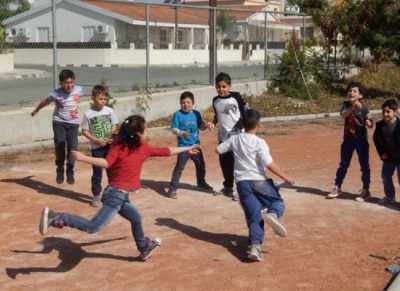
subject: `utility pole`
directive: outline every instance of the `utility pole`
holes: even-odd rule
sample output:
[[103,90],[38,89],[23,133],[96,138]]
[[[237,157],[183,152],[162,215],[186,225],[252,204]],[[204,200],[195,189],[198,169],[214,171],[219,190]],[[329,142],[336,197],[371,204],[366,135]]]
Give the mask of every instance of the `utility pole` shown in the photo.
[[210,85],[214,85],[217,69],[217,58],[216,37],[216,17],[217,9],[216,11],[217,4],[217,0],[209,0],[209,7],[210,5],[209,14],[209,83]]

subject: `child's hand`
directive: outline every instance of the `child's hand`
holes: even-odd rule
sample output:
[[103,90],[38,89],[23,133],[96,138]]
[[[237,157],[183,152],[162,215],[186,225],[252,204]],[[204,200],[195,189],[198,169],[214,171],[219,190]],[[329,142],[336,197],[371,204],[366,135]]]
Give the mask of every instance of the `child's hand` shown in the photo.
[[78,151],[73,150],[72,152],[71,150],[72,157],[77,161],[81,161],[84,157],[85,155],[81,153]]
[[206,128],[210,130],[214,129],[215,127],[215,125],[211,122],[207,122],[206,124]]
[[388,159],[388,155],[386,153],[382,153],[384,154],[381,154],[381,159],[384,160]]
[[108,143],[108,139],[97,139],[95,143],[97,145],[101,147],[103,147],[107,145]]
[[290,178],[288,178],[284,181],[286,182],[290,185],[293,186],[295,183],[294,179]]
[[368,128],[372,128],[373,127],[373,123],[372,120],[368,119],[366,121],[366,125]]
[[184,138],[188,138],[190,135],[190,133],[186,131],[181,131],[180,134],[180,136]]
[[31,116],[34,117],[37,113],[38,111],[36,109],[31,112]]
[[196,155],[196,154],[200,153],[201,147],[200,145],[196,144],[197,145],[193,145],[191,146],[189,151],[187,152],[192,155]]

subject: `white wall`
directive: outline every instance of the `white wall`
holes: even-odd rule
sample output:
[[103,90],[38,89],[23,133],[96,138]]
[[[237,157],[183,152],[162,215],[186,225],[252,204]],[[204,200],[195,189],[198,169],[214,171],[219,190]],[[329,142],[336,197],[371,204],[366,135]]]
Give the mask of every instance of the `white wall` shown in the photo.
[[0,54],[0,73],[9,73],[14,71],[14,54],[12,53],[8,53],[6,54]]

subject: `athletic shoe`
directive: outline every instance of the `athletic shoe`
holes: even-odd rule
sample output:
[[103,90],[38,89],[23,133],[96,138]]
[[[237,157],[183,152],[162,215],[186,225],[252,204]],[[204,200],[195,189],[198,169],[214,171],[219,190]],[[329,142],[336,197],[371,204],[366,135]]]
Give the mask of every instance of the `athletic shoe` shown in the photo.
[[263,257],[261,249],[261,245],[257,244],[252,244],[254,245],[250,245],[248,253],[248,259],[252,261],[262,261],[263,259]]
[[202,190],[206,192],[212,193],[214,194],[215,192],[212,186],[211,187],[208,183],[204,182],[202,183],[200,183],[196,186]]
[[284,226],[280,223],[278,218],[276,214],[274,213],[267,213],[266,210],[262,210],[262,215],[265,222],[266,223],[273,229],[276,234],[282,237],[284,237],[287,235],[287,231]]
[[175,188],[171,187],[169,187],[166,193],[166,195],[168,198],[177,199],[177,190]]
[[56,183],[58,184],[62,184],[64,181],[64,168],[62,167],[58,168],[57,167],[56,174]]
[[47,233],[48,229],[49,225],[50,227],[52,223],[58,214],[54,211],[48,208],[48,207],[44,207],[42,211],[39,224],[39,232],[43,235],[45,235]]
[[236,195],[232,186],[232,188],[230,187],[223,187],[220,191],[221,194],[230,198],[234,201],[238,201],[238,200],[237,193]]
[[72,171],[67,171],[67,183],[72,185],[73,184],[75,183],[74,172]]
[[335,185],[332,190],[326,197],[326,198],[331,199],[337,198],[341,193],[341,189],[337,186]]
[[394,198],[390,198],[385,196],[386,197],[383,197],[379,203],[382,205],[387,205],[394,204],[396,202]]
[[101,205],[101,195],[98,195],[94,196],[91,202],[91,206],[97,208],[99,208]]
[[360,192],[359,196],[354,199],[359,202],[364,202],[370,198],[371,196],[370,191],[366,189],[362,189]]
[[146,237],[147,245],[144,250],[141,251],[140,258],[143,261],[145,261],[150,258],[155,249],[161,245],[161,239],[157,238],[156,238],[153,240]]

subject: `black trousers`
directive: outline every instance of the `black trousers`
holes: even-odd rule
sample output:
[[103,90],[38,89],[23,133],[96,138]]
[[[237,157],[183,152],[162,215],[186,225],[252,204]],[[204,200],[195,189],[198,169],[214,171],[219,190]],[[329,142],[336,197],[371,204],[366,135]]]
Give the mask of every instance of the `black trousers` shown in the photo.
[[234,182],[234,155],[232,151],[221,154],[219,156],[220,167],[221,167],[224,179],[223,186],[227,188],[233,188]]
[[63,169],[65,162],[67,156],[67,170],[73,171],[74,165],[74,160],[72,157],[71,151],[77,149],[78,145],[78,130],[79,126],[78,124],[74,124],[63,122],[53,121],[54,142],[55,146],[55,154],[56,158],[55,162],[58,169]]

